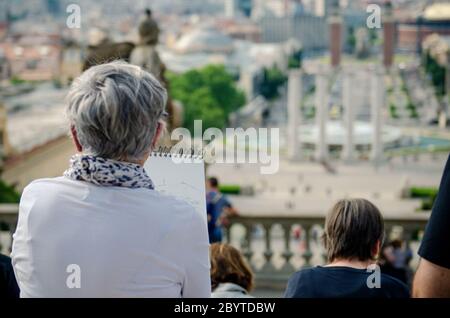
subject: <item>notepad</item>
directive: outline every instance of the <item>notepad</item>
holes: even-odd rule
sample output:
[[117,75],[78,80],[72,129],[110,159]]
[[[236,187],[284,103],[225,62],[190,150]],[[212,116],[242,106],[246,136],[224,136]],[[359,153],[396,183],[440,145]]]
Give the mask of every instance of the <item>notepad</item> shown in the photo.
[[206,202],[205,179],[205,173],[204,162],[202,158],[183,155],[184,158],[190,160],[180,160],[180,156],[167,153],[153,153],[143,167],[152,180],[155,186],[155,190],[165,194],[169,194],[184,200],[191,204],[202,215],[206,218]]

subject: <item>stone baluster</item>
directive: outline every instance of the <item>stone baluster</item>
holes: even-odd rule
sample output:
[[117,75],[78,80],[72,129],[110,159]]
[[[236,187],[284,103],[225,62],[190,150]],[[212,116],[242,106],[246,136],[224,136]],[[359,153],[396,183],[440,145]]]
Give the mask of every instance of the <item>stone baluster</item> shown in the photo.
[[264,255],[265,261],[264,265],[261,270],[261,271],[266,272],[272,272],[272,273],[276,271],[272,263],[273,252],[271,246],[271,234],[272,222],[268,222],[263,224],[264,229],[265,233],[265,248]]
[[284,246],[284,251],[282,255],[282,256],[285,260],[285,262],[281,270],[284,273],[292,273],[296,270],[290,262],[291,258],[292,258],[293,254],[290,247],[291,247],[291,232],[292,224],[290,223],[282,223],[283,230]]
[[246,223],[244,224],[243,224],[245,228],[245,237],[243,247],[243,254],[247,259],[250,265],[251,264],[252,264],[251,260],[253,255],[253,252],[251,246],[252,226],[254,225]]
[[306,268],[311,266],[311,265],[310,261],[313,255],[312,254],[311,248],[310,245],[310,237],[311,225],[309,224],[307,225],[303,225],[302,227],[304,232],[305,246],[305,250],[302,256],[305,262],[304,263],[303,267]]

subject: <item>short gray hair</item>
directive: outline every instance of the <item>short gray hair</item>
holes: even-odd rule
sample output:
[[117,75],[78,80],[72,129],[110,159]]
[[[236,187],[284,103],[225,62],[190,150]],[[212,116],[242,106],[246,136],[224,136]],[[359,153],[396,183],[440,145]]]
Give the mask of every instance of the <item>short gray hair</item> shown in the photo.
[[119,61],[95,66],[86,71],[74,81],[67,97],[67,104],[66,113],[71,124],[75,129],[80,143],[84,152],[101,157],[119,160],[141,160],[150,149],[156,132],[158,122],[164,114],[167,101],[167,92],[154,76],[137,66]]

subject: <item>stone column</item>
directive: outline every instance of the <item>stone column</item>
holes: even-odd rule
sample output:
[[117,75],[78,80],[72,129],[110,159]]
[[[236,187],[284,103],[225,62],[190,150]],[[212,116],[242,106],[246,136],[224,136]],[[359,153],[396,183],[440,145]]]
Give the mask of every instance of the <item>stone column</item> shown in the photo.
[[330,44],[331,64],[334,69],[335,68],[339,67],[341,62],[342,46],[342,30],[343,20],[340,14],[338,5],[335,5],[332,10],[330,17],[328,18],[329,30],[330,41],[329,46]]
[[372,161],[377,164],[382,160],[383,154],[382,129],[382,110],[385,106],[385,94],[384,79],[385,71],[383,67],[376,66],[371,69],[371,99],[370,103],[371,105],[371,119],[373,130],[372,142],[371,157]]
[[390,1],[387,1],[385,5],[385,9],[383,25],[383,35],[384,39],[383,52],[383,64],[388,71],[392,65],[394,60],[395,46],[396,26],[394,16],[392,12],[392,5]]
[[354,159],[354,128],[354,113],[352,97],[352,85],[354,78],[354,73],[350,70],[346,70],[343,74],[343,108],[344,112],[343,121],[346,133],[345,138],[345,142],[343,146],[342,159],[347,162],[352,162]]
[[299,140],[300,111],[300,107],[302,96],[302,73],[299,69],[297,70],[292,70],[289,72],[288,87],[288,156],[290,160],[298,160],[300,157],[301,147],[301,143]]
[[317,72],[316,77],[316,88],[315,99],[316,115],[316,124],[318,128],[318,139],[316,145],[316,160],[320,161],[324,161],[328,159],[328,147],[326,139],[326,130],[328,115],[327,80],[327,74],[326,70],[322,67],[320,67]]

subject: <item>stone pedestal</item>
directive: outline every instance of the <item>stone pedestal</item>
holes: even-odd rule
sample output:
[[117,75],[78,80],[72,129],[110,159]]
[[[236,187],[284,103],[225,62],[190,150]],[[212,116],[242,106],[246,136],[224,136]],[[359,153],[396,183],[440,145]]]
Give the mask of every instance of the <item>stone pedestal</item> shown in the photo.
[[300,107],[302,98],[302,74],[301,70],[292,70],[289,72],[288,87],[288,158],[294,161],[300,159],[301,147],[301,143],[299,140],[300,111]]

